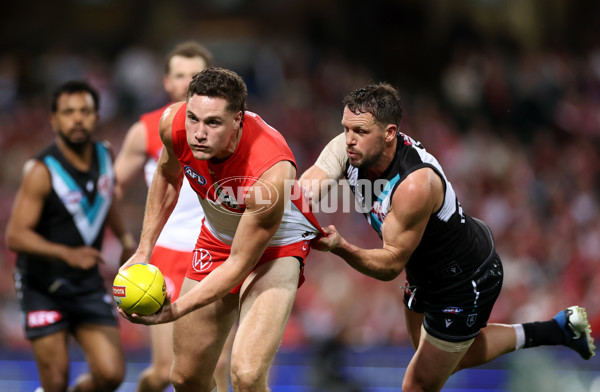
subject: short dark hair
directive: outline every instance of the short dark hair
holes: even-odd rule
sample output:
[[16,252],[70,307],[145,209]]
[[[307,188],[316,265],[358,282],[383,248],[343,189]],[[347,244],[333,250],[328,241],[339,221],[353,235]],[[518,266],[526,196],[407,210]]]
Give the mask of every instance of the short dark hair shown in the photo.
[[52,95],[51,106],[51,112],[56,114],[57,108],[57,103],[60,96],[64,94],[71,94],[83,92],[87,92],[92,96],[94,104],[95,111],[98,112],[99,108],[99,95],[97,91],[88,83],[84,81],[72,80],[74,81],[69,81],[61,85],[56,89],[54,91]]
[[227,101],[227,110],[234,112],[241,111],[243,116],[246,109],[247,93],[247,88],[245,83],[239,75],[232,71],[223,68],[213,67],[209,67],[194,76],[189,85],[186,100],[188,100],[194,95],[222,98]]
[[213,61],[213,55],[206,47],[195,41],[185,41],[175,46],[167,55],[165,59],[165,74],[168,74],[170,71],[170,62],[173,57],[177,56],[181,56],[187,58],[193,58],[198,57],[202,58],[205,62],[207,66],[211,66]]
[[400,94],[394,87],[387,83],[380,83],[378,84],[371,84],[356,90],[347,95],[343,100],[344,107],[348,107],[349,110],[356,114],[363,113],[371,113],[377,122],[384,125],[391,124],[399,125],[403,116]]

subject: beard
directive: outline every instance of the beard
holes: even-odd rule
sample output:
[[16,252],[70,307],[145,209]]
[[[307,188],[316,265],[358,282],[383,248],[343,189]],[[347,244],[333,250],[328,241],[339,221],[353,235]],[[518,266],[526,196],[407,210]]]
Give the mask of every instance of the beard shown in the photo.
[[382,143],[376,146],[373,150],[368,153],[362,153],[362,155],[359,159],[355,159],[349,158],[349,163],[353,166],[359,169],[367,169],[375,164],[380,158],[383,154],[385,147],[386,146]]
[[378,158],[379,157],[373,154],[368,155],[362,157],[362,158],[357,160],[355,159],[349,159],[349,163],[353,166],[359,169],[366,169],[368,168],[376,162]]
[[89,130],[83,129],[84,136],[76,137],[70,137],[71,132],[58,132],[58,135],[68,148],[72,150],[77,153],[81,153],[91,142],[91,135]]

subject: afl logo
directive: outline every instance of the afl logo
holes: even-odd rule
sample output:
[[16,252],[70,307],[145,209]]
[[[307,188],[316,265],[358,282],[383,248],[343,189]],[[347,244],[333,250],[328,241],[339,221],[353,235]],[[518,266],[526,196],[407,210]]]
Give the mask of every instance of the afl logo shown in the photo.
[[[208,194],[214,199],[214,203],[210,203],[209,206],[216,208],[219,212],[238,216],[242,213],[247,214],[257,214],[268,210],[273,207],[279,197],[279,193],[277,189],[274,185],[267,181],[257,177],[245,176],[233,176],[214,182],[208,189]],[[245,209],[245,201],[247,197],[252,197],[255,205],[255,210],[250,212]],[[231,210],[216,207],[223,205]]]
[[193,256],[192,265],[193,269],[198,272],[202,272],[207,270],[211,267],[212,263],[212,257],[208,250],[202,248],[200,249],[196,249]]
[[187,177],[192,181],[201,185],[205,185],[207,182],[205,178],[199,174],[189,166],[185,165],[187,166],[184,166],[184,171]]

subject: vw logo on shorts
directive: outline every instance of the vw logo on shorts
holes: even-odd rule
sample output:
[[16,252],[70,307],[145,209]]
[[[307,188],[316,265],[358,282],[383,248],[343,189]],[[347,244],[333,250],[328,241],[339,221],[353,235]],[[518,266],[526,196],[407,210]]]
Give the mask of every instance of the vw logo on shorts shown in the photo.
[[209,269],[212,265],[212,257],[209,251],[202,248],[194,250],[194,253],[192,262],[192,266],[195,271],[199,272],[203,272]]

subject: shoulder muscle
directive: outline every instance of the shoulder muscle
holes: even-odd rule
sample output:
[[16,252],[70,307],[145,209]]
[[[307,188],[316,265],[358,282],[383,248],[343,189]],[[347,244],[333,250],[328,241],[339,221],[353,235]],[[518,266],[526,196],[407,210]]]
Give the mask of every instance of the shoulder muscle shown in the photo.
[[163,113],[160,119],[159,126],[159,131],[161,139],[163,143],[168,149],[172,150],[173,146],[172,139],[172,134],[171,136],[173,122],[175,115],[179,109],[183,106],[184,102],[178,102],[167,107]]

